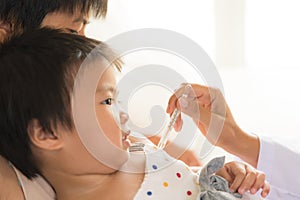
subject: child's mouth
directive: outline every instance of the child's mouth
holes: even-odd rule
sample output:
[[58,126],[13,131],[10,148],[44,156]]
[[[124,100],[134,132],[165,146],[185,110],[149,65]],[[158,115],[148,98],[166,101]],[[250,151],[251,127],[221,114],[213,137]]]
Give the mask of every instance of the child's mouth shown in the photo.
[[130,136],[131,131],[129,130],[125,132],[123,132],[122,141],[123,139],[123,141],[128,139],[129,134]]

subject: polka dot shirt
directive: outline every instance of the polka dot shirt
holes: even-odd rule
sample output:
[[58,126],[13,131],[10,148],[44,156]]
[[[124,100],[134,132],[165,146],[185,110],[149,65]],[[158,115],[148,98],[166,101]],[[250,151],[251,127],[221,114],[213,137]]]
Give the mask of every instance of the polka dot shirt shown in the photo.
[[198,199],[198,195],[200,191],[197,174],[191,171],[189,167],[184,163],[175,159],[168,155],[165,151],[158,149],[154,146],[150,145],[145,145],[146,165],[146,171],[143,183],[142,184],[134,199],[137,200],[142,200],[153,199],[157,200],[166,199],[178,200],[191,199]]

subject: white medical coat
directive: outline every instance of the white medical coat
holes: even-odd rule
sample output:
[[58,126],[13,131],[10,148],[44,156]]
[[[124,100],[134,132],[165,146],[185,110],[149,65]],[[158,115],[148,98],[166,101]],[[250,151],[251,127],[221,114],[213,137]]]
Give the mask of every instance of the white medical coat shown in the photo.
[[257,169],[262,171],[266,173],[266,179],[270,182],[271,186],[271,191],[267,198],[267,199],[272,200],[300,200],[300,153],[295,152],[267,138],[260,138],[260,154]]

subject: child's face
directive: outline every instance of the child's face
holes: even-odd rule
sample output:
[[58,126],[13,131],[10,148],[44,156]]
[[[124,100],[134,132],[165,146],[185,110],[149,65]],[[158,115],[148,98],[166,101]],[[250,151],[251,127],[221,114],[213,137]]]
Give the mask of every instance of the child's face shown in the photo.
[[[95,95],[95,112],[98,123],[101,128],[102,133],[100,133],[94,129],[86,130],[93,126],[88,118],[81,118],[86,127],[81,131],[77,129],[76,133],[64,133],[60,134],[64,145],[65,156],[60,159],[65,161],[64,167],[68,172],[77,174],[88,173],[111,173],[120,168],[128,159],[128,152],[127,150],[130,145],[128,138],[129,132],[123,132],[116,121],[114,115],[112,107],[114,103],[114,99],[116,94],[116,70],[112,67],[108,67],[102,75],[98,83]],[[124,113],[118,113],[120,117],[120,123],[125,124],[128,119],[128,115]],[[102,160],[96,155],[105,155],[104,157],[109,158],[109,160]],[[90,146],[91,143],[96,144],[96,149]],[[86,138],[83,143],[82,138],[82,133]],[[99,134],[105,137],[101,139],[98,138]],[[86,106],[82,106],[82,109],[86,109]],[[94,135],[94,133],[98,134]]]
[[[128,122],[128,117],[127,113],[122,112],[118,110],[118,113],[113,113],[112,107],[116,100],[117,93],[116,82],[116,71],[113,67],[109,67],[104,73],[101,78],[98,84],[95,96],[95,109],[97,117],[99,124],[107,138],[111,141],[112,144],[124,150],[128,148],[130,144],[128,142],[127,137],[129,133],[124,132],[120,129],[119,125],[124,125]],[[118,123],[114,117],[114,115],[120,118]]]

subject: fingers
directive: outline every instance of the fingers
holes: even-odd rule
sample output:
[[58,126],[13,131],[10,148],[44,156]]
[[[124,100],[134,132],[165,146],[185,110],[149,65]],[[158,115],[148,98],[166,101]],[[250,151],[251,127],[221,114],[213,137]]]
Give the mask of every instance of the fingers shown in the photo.
[[[180,110],[182,112],[188,115],[192,118],[193,118],[195,122],[198,122],[200,117],[200,107],[198,104],[198,102],[191,99],[183,98],[185,97],[180,97],[177,101],[174,107],[172,104],[171,108],[169,105],[170,110],[174,109],[173,110],[170,114],[170,117],[176,108]],[[182,128],[183,122],[181,113],[180,113],[174,125],[174,129],[179,132]]]
[[233,177],[232,179],[231,173],[230,175],[229,172],[225,169],[227,168],[223,167],[217,172],[216,171],[216,175],[220,176],[227,180],[230,185],[233,181]]
[[[185,91],[186,85],[184,85],[175,92],[169,99],[167,111],[170,115],[174,112],[175,108],[179,109],[182,113],[186,114],[192,118],[199,128],[204,135],[206,135],[211,121],[212,114],[216,116],[218,120],[221,117],[225,118],[226,114],[226,103],[222,94],[220,90],[217,89],[195,84],[191,84],[192,88],[187,93],[186,97],[182,97],[182,94],[187,92]],[[181,130],[183,123],[182,119],[180,114],[173,128],[177,131]],[[214,141],[213,144],[217,144]]]
[[168,106],[166,112],[170,114],[173,112],[176,107],[177,99],[177,98],[176,94],[173,94],[170,98],[168,104]]
[[[169,100],[167,109],[167,113],[172,114],[176,108],[180,110],[194,119],[194,121],[199,121],[201,117],[201,121],[206,120],[202,122],[207,125],[209,121],[211,112],[217,114],[221,113],[224,118],[226,107],[226,103],[223,97],[221,92],[217,89],[207,87],[202,85],[192,84],[192,89],[188,93],[187,97],[181,97],[182,93],[183,93],[186,86],[184,85],[180,88],[171,96]],[[204,115],[203,114],[205,110]]]
[[[238,191],[240,194],[244,194],[245,192],[250,190],[256,182],[257,178],[257,176],[254,169],[253,169],[246,165],[245,168],[246,166],[246,177],[245,175],[244,179],[240,185],[238,189]],[[255,192],[256,194],[256,191]]]
[[[239,190],[239,194],[241,189],[242,194],[246,191],[250,191],[251,194],[254,194],[261,189],[262,190],[261,195],[262,197],[266,197],[269,193],[270,191],[270,187],[269,183],[265,180],[266,177],[264,173],[254,169],[251,167],[250,171],[245,178],[244,182],[241,186]],[[249,167],[248,165],[247,167]]]
[[259,174],[256,176],[256,181],[252,186],[251,190],[250,191],[251,194],[255,194],[260,188],[262,188],[265,183],[265,174],[261,173],[257,173]]
[[180,113],[174,125],[174,130],[178,132],[182,129],[183,121],[181,117],[181,113]]
[[256,176],[256,180],[254,184],[252,186],[249,193],[254,194],[261,189],[262,190],[261,195],[261,196],[265,198],[269,193],[270,191],[270,185],[265,179],[265,174],[259,171],[258,170],[258,175]]
[[[231,163],[226,163],[224,168],[225,168],[227,172],[222,172],[221,175],[222,176],[231,184],[229,189],[233,192],[237,191],[238,193],[243,194],[247,191],[250,191],[251,194],[254,194],[261,189],[262,190],[261,195],[262,197],[266,197],[269,193],[270,191],[270,187],[269,183],[265,180],[265,175],[263,172],[259,171],[247,164],[238,162],[229,162]],[[231,178],[228,178],[228,173]]]
[[266,180],[264,184],[262,187],[262,190],[261,195],[264,199],[270,192],[270,185]]
[[240,186],[244,180],[244,179],[246,175],[246,169],[240,166],[241,165],[236,165],[236,166],[231,168],[231,172],[234,177],[234,181],[232,183],[230,187],[230,190],[233,191],[233,192],[238,190],[239,188],[240,190]]
[[177,109],[178,107],[181,111],[182,112],[186,114],[192,118],[196,121],[198,121],[200,118],[200,106],[198,101],[194,99],[192,99],[182,98],[184,97],[180,98],[179,99],[177,102]]
[[177,102],[179,98],[182,94],[184,91],[185,85],[182,85],[179,89],[178,88],[170,98],[168,103],[167,112],[167,113],[171,114],[174,110],[177,107],[179,110],[179,107],[176,106],[178,105]]
[[[201,104],[206,105],[210,105],[211,100],[209,91],[208,87],[200,85],[195,84],[191,84],[192,86],[192,90],[188,92],[188,97],[192,99],[197,99]],[[171,96],[169,100],[167,109],[167,113],[172,113],[176,107],[179,108],[177,103],[178,100],[181,96],[184,91],[185,87],[186,84],[183,84],[179,89],[175,91],[175,93]]]

